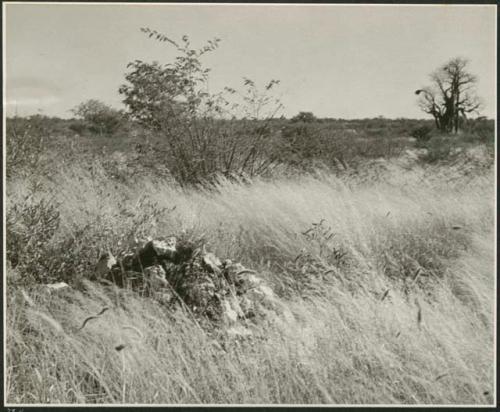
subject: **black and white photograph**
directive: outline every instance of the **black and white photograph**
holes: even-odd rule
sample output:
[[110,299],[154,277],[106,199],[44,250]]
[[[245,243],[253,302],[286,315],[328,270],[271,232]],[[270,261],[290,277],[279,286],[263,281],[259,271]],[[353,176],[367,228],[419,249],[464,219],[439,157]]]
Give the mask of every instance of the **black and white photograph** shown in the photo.
[[42,406],[326,406],[343,407],[366,406],[494,406],[496,402],[497,86],[497,7],[494,2],[479,4],[64,2],[2,2],[3,76],[3,400],[11,412]]

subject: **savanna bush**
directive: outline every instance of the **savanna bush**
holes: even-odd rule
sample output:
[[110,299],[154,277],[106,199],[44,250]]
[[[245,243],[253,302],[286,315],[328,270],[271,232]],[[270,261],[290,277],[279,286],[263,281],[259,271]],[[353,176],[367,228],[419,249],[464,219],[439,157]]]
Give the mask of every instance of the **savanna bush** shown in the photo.
[[403,138],[384,136],[370,137],[362,131],[354,133],[344,128],[333,129],[330,125],[317,122],[293,122],[281,128],[281,136],[282,140],[280,152],[282,156],[280,160],[296,168],[309,171],[317,167],[319,162],[328,168],[336,169],[340,163],[343,169],[350,167],[355,167],[367,159],[383,158],[387,159],[399,156],[409,145],[408,141]]
[[423,145],[419,146],[427,149],[426,152],[419,156],[421,160],[427,163],[433,163],[452,160],[453,154],[457,154],[458,147],[457,142],[458,139],[454,136],[448,135],[435,135],[428,141]]
[[35,281],[40,282],[47,281],[50,277],[46,257],[48,244],[58,229],[60,221],[57,206],[47,199],[36,200],[31,193],[22,199],[22,201],[13,205],[8,211],[6,222],[7,258],[12,268],[20,270],[26,278],[25,281]]
[[432,137],[431,133],[433,129],[431,127],[424,125],[412,130],[410,135],[416,139],[417,143],[418,144],[427,142]]
[[164,139],[168,148],[164,160],[175,179],[182,184],[200,184],[215,179],[217,175],[231,176],[258,176],[266,173],[275,165],[276,159],[270,155],[272,147],[270,140],[268,124],[282,106],[269,93],[279,82],[271,79],[262,92],[251,79],[244,79],[244,89],[241,93],[229,87],[218,93],[209,92],[207,87],[210,69],[203,67],[201,56],[217,50],[219,39],[210,40],[206,45],[198,49],[192,47],[188,37],[184,36],[179,43],[158,32],[145,28],[143,32],[161,42],[166,42],[175,47],[178,54],[173,63],[162,65],[156,62],[148,63],[138,60],[128,64],[129,71],[125,77],[126,82],[119,90],[132,118]]
[[7,178],[17,175],[23,175],[26,177],[37,173],[42,166],[43,160],[42,153],[44,152],[47,138],[51,131],[50,124],[47,119],[41,116],[33,116],[26,118],[15,117],[6,120],[6,172]]
[[494,146],[495,134],[495,125],[494,120],[490,120],[483,118],[479,118],[477,119],[469,120],[467,124],[466,131],[466,136],[468,136],[470,141],[475,142],[479,142],[490,146]]
[[310,123],[318,120],[315,115],[311,112],[300,112],[289,120],[292,122],[299,122]]
[[[126,248],[132,238],[142,238],[153,235],[152,228],[156,227],[159,220],[168,218],[170,211],[145,196],[141,197],[137,202],[130,203],[125,191],[115,190],[113,194],[113,209],[111,213],[99,210],[89,210],[89,204],[84,206],[65,204],[47,194],[51,189],[47,187],[35,191],[31,190],[25,195],[19,197],[8,207],[6,224],[7,252],[6,256],[10,266],[17,275],[16,281],[20,284],[47,283],[63,281],[76,286],[82,278],[92,278],[97,260],[102,253],[108,250],[115,254]],[[87,195],[102,198],[111,195],[108,190],[112,187],[118,188],[108,174],[95,175],[95,192]],[[75,217],[68,220],[68,208]],[[85,185],[93,183],[86,180]],[[82,175],[83,180],[89,178]]]
[[84,133],[87,130],[102,136],[107,136],[112,135],[118,131],[124,121],[124,115],[119,111],[95,99],[91,99],[82,103],[73,109],[73,113],[81,120],[73,123],[70,127],[72,130],[80,134]]
[[89,126],[88,125],[85,121],[77,119],[70,123],[68,127],[70,130],[78,134],[79,135],[83,135],[89,130]]

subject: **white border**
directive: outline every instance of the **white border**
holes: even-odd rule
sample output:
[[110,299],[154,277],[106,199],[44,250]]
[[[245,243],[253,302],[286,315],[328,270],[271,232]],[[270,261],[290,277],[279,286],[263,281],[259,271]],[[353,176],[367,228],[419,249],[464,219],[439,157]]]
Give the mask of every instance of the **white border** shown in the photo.
[[[115,2],[39,2],[9,1],[2,3],[2,15],[3,27],[2,31],[3,57],[2,77],[3,81],[3,126],[2,130],[3,164],[2,191],[3,197],[3,207],[2,216],[3,234],[2,238],[4,254],[2,263],[3,273],[3,325],[4,337],[6,333],[6,214],[5,206],[6,190],[6,90],[6,5],[68,5],[85,6],[89,5],[126,6],[229,6],[267,7],[271,6],[308,7],[385,7],[480,7],[497,8],[496,4],[379,4],[361,3],[311,4],[301,3],[297,4],[285,3],[186,3]],[[27,404],[5,403],[5,407],[42,407],[46,408],[71,407],[89,407],[93,408],[108,407],[149,407],[153,408],[164,407],[230,407],[234,408],[245,407],[318,407],[331,408],[350,407],[354,408],[375,407],[412,408],[427,408],[431,407],[442,408],[450,407],[457,408],[461,407],[474,408],[489,408],[497,406],[497,293],[495,293],[494,306],[493,310],[494,314],[494,399],[493,404],[424,404],[420,405],[404,404],[364,404],[360,405],[342,404],[117,404],[68,404],[64,403],[50,404]],[[495,162],[494,166],[495,174],[495,201],[496,211],[498,210],[497,177],[498,160],[497,155],[498,146],[497,109],[497,88],[495,88]],[[495,66],[496,82],[498,85],[497,48],[498,28],[497,13],[495,13]],[[3,374],[4,378],[3,397],[5,402],[6,389],[6,339],[3,339]],[[495,257],[494,268],[494,287],[497,292],[497,260]],[[494,249],[496,258],[497,244],[497,239],[495,230]],[[497,213],[495,212],[494,221],[495,229],[497,228]]]
[[460,7],[485,7],[496,8],[496,4],[396,4],[392,4],[386,3],[382,4],[362,3],[243,3],[232,2],[230,3],[222,3],[212,2],[208,3],[192,2],[166,2],[162,3],[150,2],[82,2],[74,1],[48,2],[26,1],[8,1],[1,4],[36,5],[80,5],[84,6],[89,5],[104,5],[111,6],[115,5],[126,6],[130,5],[135,6],[225,6],[246,6],[251,7],[272,6],[283,7],[281,6],[298,7],[387,7],[451,7],[455,8]]

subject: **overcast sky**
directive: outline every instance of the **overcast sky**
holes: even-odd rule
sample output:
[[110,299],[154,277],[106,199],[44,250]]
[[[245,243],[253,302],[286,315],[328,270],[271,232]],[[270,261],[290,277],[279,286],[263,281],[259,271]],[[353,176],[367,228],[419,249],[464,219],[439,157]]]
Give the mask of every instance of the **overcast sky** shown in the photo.
[[484,102],[483,115],[494,117],[496,113],[496,6],[445,6],[233,5],[163,5],[13,4],[4,4],[5,36],[4,40],[7,108],[7,114],[41,114],[70,117],[70,108],[90,98],[98,99],[117,108],[122,108],[118,87],[123,82],[127,63],[134,60],[170,62],[175,52],[167,43],[158,43],[140,32],[141,26],[156,29],[177,40],[185,33],[191,37],[193,45],[203,45],[206,40],[216,37],[222,38],[219,49],[203,61],[212,68],[210,86],[213,91],[229,86],[237,88],[245,76],[263,85],[272,78],[281,80],[279,91],[285,106],[284,114],[289,117],[300,111],[311,111],[319,117],[352,118],[377,117],[426,117],[418,108],[414,91],[427,84],[429,73],[452,57],[461,56],[470,59],[470,70],[479,77],[478,91]]

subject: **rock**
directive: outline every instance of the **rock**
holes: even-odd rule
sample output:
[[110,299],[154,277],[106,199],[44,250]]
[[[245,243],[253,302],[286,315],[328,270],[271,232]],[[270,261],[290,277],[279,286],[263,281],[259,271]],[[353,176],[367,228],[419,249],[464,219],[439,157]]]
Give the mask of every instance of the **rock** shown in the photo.
[[[58,283],[46,284],[42,285],[42,287],[41,291],[49,295],[50,295],[54,293],[58,293],[62,290],[66,289],[71,287],[66,283],[64,282],[56,282]],[[25,299],[26,301],[26,296]]]
[[113,255],[109,251],[103,254],[102,254],[97,263],[95,271],[97,276],[99,278],[109,273],[113,266],[117,264],[117,262]]
[[134,263],[135,253],[128,253],[124,255],[120,261],[116,266],[117,266],[123,269],[123,270],[130,269]]
[[220,273],[222,264],[218,257],[216,256],[212,253],[205,253],[202,258],[202,260],[206,268],[213,273]]
[[142,270],[147,267],[152,266],[158,263],[158,256],[157,249],[162,251],[161,247],[161,243],[159,244],[154,241],[151,241],[146,243],[143,247],[139,249],[133,259],[132,264],[134,270]]
[[164,241],[158,240],[154,240],[150,241],[153,248],[156,252],[158,256],[165,256],[169,257],[174,255],[176,252],[176,244],[177,242],[175,237],[171,237]]
[[150,277],[155,277],[163,279],[166,279],[166,273],[162,266],[158,265],[153,265],[155,266],[151,266],[144,269],[144,275],[149,278]]
[[236,275],[236,279],[235,284],[238,290],[238,294],[242,294],[246,293],[249,289],[259,288],[263,283],[262,279],[259,278],[253,274],[255,272],[247,270],[243,270]]
[[158,301],[171,304],[180,298],[195,316],[202,327],[210,329],[223,326],[230,328],[228,334],[238,336],[245,336],[249,333],[240,322],[252,319],[253,323],[273,315],[280,307],[279,302],[272,290],[255,271],[245,268],[242,264],[228,260],[221,261],[215,254],[205,251],[204,246],[195,248],[192,243],[179,241],[174,237],[163,239],[150,239],[140,247],[138,240],[136,249],[123,255],[118,261],[109,253],[102,256],[97,265],[100,274],[105,274],[106,279],[121,287],[130,287],[136,290],[147,291],[146,296],[152,296]]
[[166,279],[166,273],[162,266],[156,265],[144,269],[144,276],[148,283],[148,285],[154,289],[158,289],[170,286]]
[[43,285],[50,291],[58,290],[69,287],[69,286],[67,283],[63,282],[58,282],[56,283]]
[[215,294],[216,287],[210,279],[204,279],[199,282],[191,282],[183,284],[181,288],[179,288],[179,294],[184,300],[188,306],[196,307],[199,314],[203,314],[204,311],[209,310],[211,316],[215,316],[221,310],[216,310],[220,303],[216,297]]
[[175,261],[177,253],[175,238],[170,238],[168,241],[154,240],[149,241],[142,247],[138,249],[131,259],[126,262],[123,258],[122,263],[126,269],[130,269],[136,271],[141,271],[145,268],[158,264],[163,260]]
[[129,270],[125,270],[118,266],[114,266],[104,279],[122,288],[127,288],[136,289],[142,287],[144,283],[144,278],[142,273],[137,271]]
[[234,263],[229,260],[225,260],[223,264],[223,269],[224,275],[227,281],[231,284],[236,284],[237,282],[237,277],[239,273],[245,270],[245,267],[239,263]]

